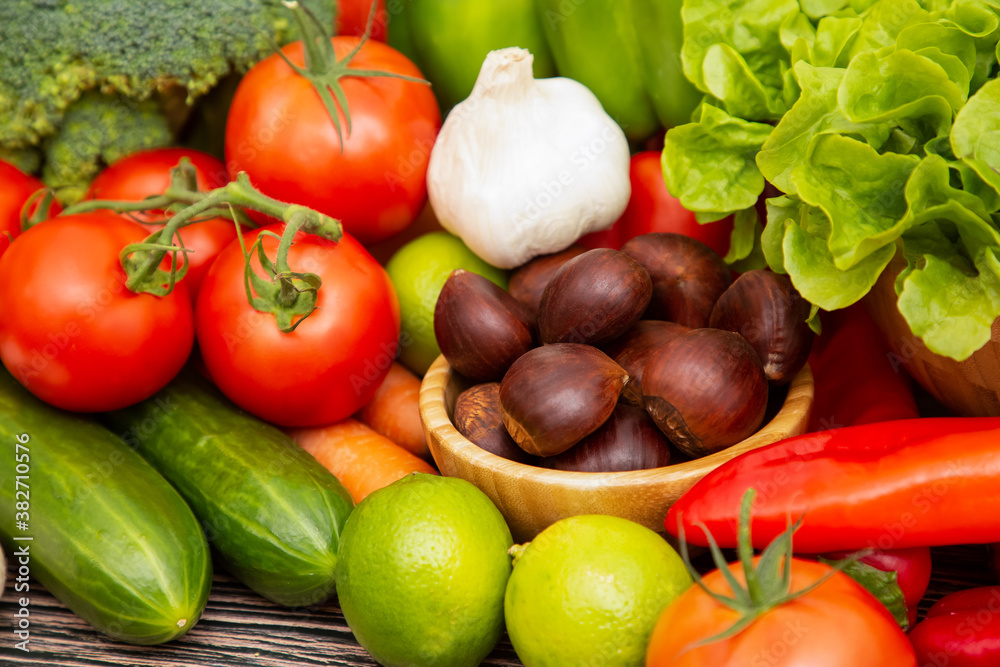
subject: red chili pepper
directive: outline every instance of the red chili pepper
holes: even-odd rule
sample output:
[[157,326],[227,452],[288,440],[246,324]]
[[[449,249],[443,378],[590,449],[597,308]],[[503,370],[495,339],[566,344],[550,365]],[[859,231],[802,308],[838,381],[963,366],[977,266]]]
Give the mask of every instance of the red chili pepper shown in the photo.
[[930,667],[997,667],[1000,663],[1000,586],[988,586],[964,590],[945,596],[931,607],[925,619],[912,630],[910,637],[920,665]]
[[787,521],[803,520],[796,537],[797,552],[812,553],[870,548],[886,549],[994,542],[1000,541],[1000,418],[948,418],[902,420],[835,429],[794,437],[738,456],[706,475],[671,507],[665,521],[666,529],[676,536],[682,519],[687,541],[706,546],[702,523],[723,547],[735,547],[741,498],[749,487],[755,489],[753,544],[760,549],[785,530]]
[[856,304],[848,308],[822,315],[823,333],[815,339],[809,360],[815,383],[815,396],[809,429],[813,431],[885,421],[916,418],[919,414],[911,389],[911,380],[885,343],[881,331],[861,304]]

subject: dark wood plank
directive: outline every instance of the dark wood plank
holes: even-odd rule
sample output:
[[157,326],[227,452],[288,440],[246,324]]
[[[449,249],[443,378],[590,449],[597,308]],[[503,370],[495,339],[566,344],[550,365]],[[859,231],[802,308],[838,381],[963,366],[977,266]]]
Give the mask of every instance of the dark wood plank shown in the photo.
[[[59,667],[228,667],[235,665],[258,667],[278,667],[323,665],[335,667],[378,665],[355,640],[335,602],[312,608],[288,609],[269,602],[225,575],[217,575],[204,614],[196,626],[181,639],[155,647],[140,647],[112,641],[97,632],[67,609],[36,582],[31,582],[30,601],[31,637],[29,654],[13,647],[18,640],[10,631],[17,608],[13,590],[9,583],[0,604],[0,665],[39,665]],[[521,665],[505,637],[483,664],[499,667],[511,667]]]
[[[378,665],[354,639],[335,601],[315,608],[287,609],[266,601],[226,575],[217,575],[205,613],[199,623],[182,639],[155,647],[139,647],[111,641],[92,629],[33,581],[31,593],[31,653],[24,653],[13,647],[17,639],[10,631],[17,607],[10,583],[0,603],[0,666],[15,665],[65,667],[228,667],[239,665],[254,667],[328,666],[341,667]],[[942,547],[933,550],[934,574],[930,589],[921,606],[922,614],[936,600],[948,593],[968,587],[995,584],[987,548],[982,546]],[[521,665],[505,636],[483,665],[505,667]],[[700,569],[707,568],[707,562],[699,562]]]

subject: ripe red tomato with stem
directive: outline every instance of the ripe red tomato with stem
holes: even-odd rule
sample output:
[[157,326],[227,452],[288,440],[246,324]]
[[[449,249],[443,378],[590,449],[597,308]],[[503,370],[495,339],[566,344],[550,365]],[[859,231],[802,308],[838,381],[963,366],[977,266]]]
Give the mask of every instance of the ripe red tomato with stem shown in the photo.
[[[3,255],[12,242],[22,231],[21,212],[28,199],[34,194],[45,187],[41,181],[25,173],[10,163],[0,160],[0,255]],[[57,215],[62,209],[54,200],[49,211],[50,215]],[[37,203],[32,210],[37,209]]]
[[168,295],[135,294],[125,287],[126,275],[118,255],[127,245],[140,242],[149,234],[142,226],[105,211],[52,218],[25,231],[0,260],[0,359],[17,380],[38,397],[54,406],[73,411],[91,412],[115,410],[148,398],[171,380],[185,363],[194,342],[192,303],[182,282]]
[[372,22],[370,38],[380,42],[386,42],[389,15],[386,8],[386,0],[340,0],[337,7],[336,26],[336,35],[344,35],[361,36],[365,34],[373,3],[375,13]]
[[624,212],[611,228],[585,235],[578,242],[589,248],[604,247],[618,249],[628,240],[639,235],[652,232],[668,232],[684,234],[703,242],[724,258],[728,252],[733,224],[732,217],[705,224],[699,224],[694,213],[683,207],[679,201],[669,193],[664,181],[661,164],[661,151],[649,151],[638,152],[632,156],[630,163],[631,196]]
[[428,85],[412,80],[423,78],[416,66],[395,49],[370,39],[347,36],[328,37],[297,9],[305,40],[292,43],[251,68],[239,83],[227,119],[225,145],[226,163],[231,175],[244,170],[258,190],[281,201],[305,205],[342,221],[344,230],[364,244],[372,244],[400,232],[416,219],[426,199],[426,171],[430,152],[442,121],[436,101]]
[[752,490],[744,496],[740,517],[739,561],[727,565],[720,549],[709,539],[716,569],[702,578],[691,568],[682,536],[681,554],[697,582],[673,601],[659,617],[648,645],[646,667],[753,667],[757,665],[785,667],[918,667],[911,644],[885,605],[843,572],[826,564],[792,557],[794,525],[772,542],[759,557],[753,556],[750,531],[750,509],[754,494]]
[[[291,272],[311,272],[323,281],[316,293],[315,309],[306,317],[295,320],[294,331],[282,332],[273,314],[256,310],[248,301],[243,249],[237,241],[222,251],[206,277],[196,304],[196,331],[202,358],[214,382],[235,404],[265,420],[279,425],[301,427],[328,424],[350,416],[369,401],[390,368],[397,350],[400,327],[399,307],[395,291],[385,271],[355,239],[346,234],[337,243],[309,233],[297,232],[286,256]],[[270,262],[274,260],[280,242],[268,233],[282,234],[284,223],[248,232],[243,236],[249,249],[263,233],[262,246]],[[255,272],[263,271],[258,253],[251,253],[251,266]],[[252,287],[253,296],[260,297],[258,287]]]
[[[202,192],[223,186],[228,180],[225,165],[215,157],[197,150],[185,148],[164,148],[133,153],[110,165],[93,180],[83,198],[122,201],[138,201],[150,196],[163,193],[171,183],[170,172],[182,158],[187,158],[194,168],[197,187]],[[186,226],[179,234],[184,246],[192,251],[184,255],[190,265],[184,279],[192,299],[196,297],[204,276],[215,257],[222,249],[236,238],[236,227],[232,221],[221,217],[215,217]],[[125,218],[142,222],[150,233],[162,229],[168,217],[164,211],[144,211],[120,214]]]

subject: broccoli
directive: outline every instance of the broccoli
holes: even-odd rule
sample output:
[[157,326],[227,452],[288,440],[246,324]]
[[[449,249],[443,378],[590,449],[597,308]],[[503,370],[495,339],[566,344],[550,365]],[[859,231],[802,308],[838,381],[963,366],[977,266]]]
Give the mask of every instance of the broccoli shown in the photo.
[[[134,143],[131,133],[145,127],[158,134],[163,128],[151,120],[152,106],[137,103],[182,86],[188,104],[212,88],[220,78],[232,71],[242,72],[273,51],[273,43],[283,44],[298,37],[293,14],[277,0],[160,0],[153,2],[130,0],[0,0],[0,141],[0,152],[9,154],[42,145],[49,160],[59,160],[59,164],[46,164],[44,172],[60,183],[76,164],[62,159],[79,155],[89,165],[96,156],[90,149],[74,150],[72,138],[45,140],[58,132],[84,93],[96,89],[139,114],[128,131],[105,127],[105,137],[112,141],[115,135]],[[327,25],[332,26],[336,0],[306,0],[305,4]],[[90,110],[91,118],[121,121],[124,115]],[[104,141],[99,154],[111,156],[113,145]]]
[[43,183],[56,190],[57,198],[64,203],[71,203],[80,199],[90,181],[95,177],[102,167],[136,151],[166,146],[172,142],[173,136],[156,102],[150,99],[137,101],[118,95],[107,95],[95,90],[86,93],[70,106],[62,120],[60,132],[45,142],[45,160],[42,172]]

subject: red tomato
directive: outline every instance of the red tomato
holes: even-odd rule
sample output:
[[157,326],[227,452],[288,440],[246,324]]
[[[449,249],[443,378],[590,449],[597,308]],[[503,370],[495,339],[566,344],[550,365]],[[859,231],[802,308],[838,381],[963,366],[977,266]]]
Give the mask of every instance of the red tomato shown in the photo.
[[[32,194],[45,187],[43,183],[35,178],[26,174],[7,162],[0,160],[0,255],[3,255],[13,239],[21,233],[21,211],[26,201]],[[53,216],[58,214],[62,209],[57,202],[53,202],[50,212]]]
[[126,277],[119,260],[119,252],[128,244],[140,241],[147,235],[142,226],[109,213],[97,212],[53,218],[26,231],[0,260],[0,361],[27,389],[46,402],[68,410],[87,412],[116,410],[145,399],[167,384],[183,366],[193,346],[193,319],[191,301],[182,282],[166,297],[132,293],[125,286]]
[[[370,400],[395,358],[400,330],[400,311],[395,291],[384,269],[348,234],[337,244],[300,231],[288,255],[290,269],[315,273],[322,279],[316,310],[291,333],[280,332],[273,314],[258,312],[248,304],[244,284],[244,259],[238,243],[232,244],[219,255],[205,279],[196,306],[196,330],[201,354],[211,377],[225,394],[239,406],[265,420],[279,425],[300,427],[327,424],[348,417]],[[266,237],[263,244],[273,261],[279,241]],[[259,235],[259,230],[245,234],[248,249]],[[264,228],[281,234],[283,224]],[[251,263],[260,273],[256,252]]]
[[[925,595],[930,581],[932,568],[930,547],[916,547],[905,549],[881,550],[877,549],[859,559],[859,562],[884,572],[896,572],[897,583],[903,595],[910,628],[915,625],[918,613],[918,605]],[[829,560],[838,560],[847,556],[848,552],[838,552],[826,555]]]
[[921,666],[936,667],[996,667],[1000,662],[1000,586],[987,586],[963,590],[947,595],[935,603],[929,610],[925,619],[912,630],[910,638]]
[[360,36],[364,34],[373,1],[377,3],[377,8],[369,38],[382,42],[386,42],[386,30],[389,16],[386,10],[386,0],[340,0],[337,7],[336,28],[336,34],[343,35]]
[[[83,198],[128,201],[137,201],[151,195],[161,194],[170,184],[169,172],[183,157],[187,157],[195,168],[198,189],[206,191],[223,186],[229,180],[223,163],[211,155],[187,148],[165,148],[134,153],[120,160],[103,170],[91,183]],[[235,224],[224,218],[213,218],[184,227],[180,233],[184,246],[193,250],[185,256],[189,258],[190,266],[184,279],[192,299],[196,297],[202,281],[216,255],[236,237]],[[148,224],[147,234],[162,228],[167,216],[161,212],[152,211],[121,215],[127,219],[137,218]]]
[[[305,205],[341,220],[345,230],[364,244],[376,243],[401,231],[416,219],[426,198],[426,171],[430,152],[441,124],[437,101],[427,85],[386,77],[342,78],[341,82],[353,124],[349,135],[343,112],[339,112],[344,139],[342,147],[333,123],[312,84],[289,67],[276,53],[257,64],[243,77],[236,92],[227,119],[225,151],[230,176],[244,170],[257,189],[277,200]],[[383,43],[367,41],[351,62],[350,67],[392,72],[422,78],[420,71],[403,55]],[[360,42],[358,37],[332,37],[338,59],[343,57]],[[295,42],[283,48],[285,55],[298,66],[304,63],[302,42]]]
[[724,257],[728,252],[733,225],[731,217],[703,225],[698,223],[693,212],[688,211],[668,192],[663,177],[659,151],[643,151],[632,156],[630,166],[631,197],[625,211],[611,228],[583,236],[578,242],[589,248],[607,247],[617,249],[632,237],[651,232],[670,232],[684,234],[703,242]]
[[[818,587],[796,599],[766,611],[735,636],[692,648],[694,644],[727,630],[740,618],[739,613],[715,601],[698,586],[693,586],[671,603],[659,618],[652,635],[647,654],[646,667],[758,667],[916,667],[917,663],[909,641],[883,604],[843,573],[836,573]],[[791,569],[791,591],[799,591],[811,585],[831,571],[828,565],[793,558]],[[705,575],[704,582],[712,591],[731,597],[732,592],[719,570]],[[728,568],[740,583],[745,581],[741,564],[733,563]]]

